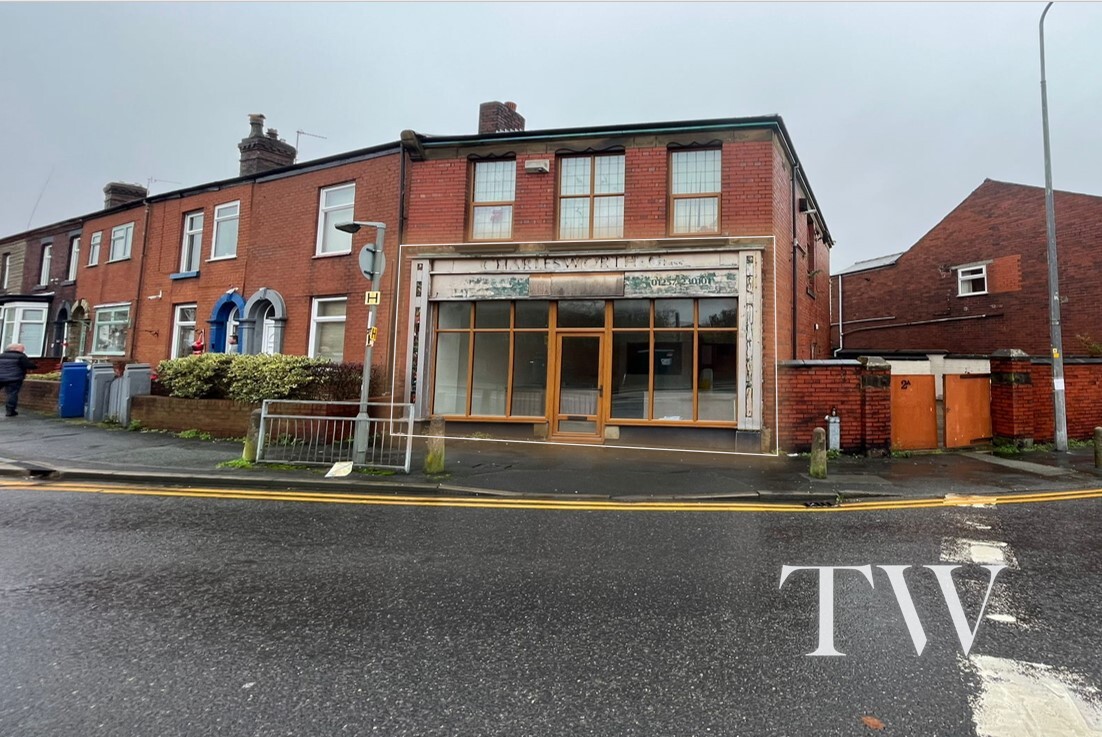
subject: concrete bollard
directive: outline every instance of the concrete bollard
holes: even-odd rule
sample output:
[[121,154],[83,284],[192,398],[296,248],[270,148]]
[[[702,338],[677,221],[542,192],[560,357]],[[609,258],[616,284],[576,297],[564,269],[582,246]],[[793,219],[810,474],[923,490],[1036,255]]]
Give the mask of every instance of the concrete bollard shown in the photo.
[[817,479],[827,479],[827,473],[826,430],[822,427],[813,429],[810,468],[810,477]]
[[255,463],[257,458],[258,447],[262,413],[261,409],[256,409],[250,415],[249,426],[244,442],[242,459],[251,463]]
[[444,472],[445,464],[445,422],[442,416],[431,416],[428,431],[428,437],[426,441],[427,450],[424,465],[424,473],[429,474],[439,474]]
[[1094,430],[1094,464],[1096,468],[1102,468],[1102,427],[1096,427]]

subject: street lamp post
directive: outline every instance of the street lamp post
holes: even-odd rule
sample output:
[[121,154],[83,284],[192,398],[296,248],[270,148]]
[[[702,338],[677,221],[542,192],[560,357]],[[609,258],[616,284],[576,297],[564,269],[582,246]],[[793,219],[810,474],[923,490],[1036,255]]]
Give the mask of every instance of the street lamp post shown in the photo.
[[1042,111],[1045,177],[1045,193],[1050,330],[1055,429],[1055,445],[1057,451],[1066,452],[1068,448],[1065,395],[1065,387],[1060,318],[1060,304],[1053,190],[1052,181],[1046,80],[1045,76],[1044,19],[1054,2],[1049,2],[1042,13],[1039,25]]
[[361,272],[369,281],[369,290],[367,300],[369,306],[359,407],[355,423],[355,431],[353,445],[353,464],[365,465],[369,436],[369,422],[368,409],[373,347],[377,334],[375,323],[377,306],[380,300],[375,289],[377,278],[381,276],[385,268],[385,260],[383,248],[386,225],[380,222],[366,221],[354,221],[335,225],[336,229],[355,235],[362,227],[372,227],[376,229],[376,236],[374,244],[367,244],[361,249],[359,260]]

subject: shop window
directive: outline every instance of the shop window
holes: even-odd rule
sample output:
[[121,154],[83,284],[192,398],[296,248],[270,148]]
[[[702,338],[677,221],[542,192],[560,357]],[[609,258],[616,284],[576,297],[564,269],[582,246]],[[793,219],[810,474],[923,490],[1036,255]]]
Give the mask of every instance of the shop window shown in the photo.
[[714,234],[719,232],[720,197],[721,187],[721,151],[718,149],[675,151],[670,154],[670,235]]
[[594,156],[575,156],[562,158],[559,163],[559,239],[602,239],[621,238],[623,233],[625,167],[623,154]]
[[92,353],[96,355],[124,355],[129,325],[130,305],[97,306],[94,320]]
[[515,186],[516,164],[515,159],[505,161],[482,161],[474,163],[471,212],[471,240],[509,240],[512,236],[513,205],[515,197]]

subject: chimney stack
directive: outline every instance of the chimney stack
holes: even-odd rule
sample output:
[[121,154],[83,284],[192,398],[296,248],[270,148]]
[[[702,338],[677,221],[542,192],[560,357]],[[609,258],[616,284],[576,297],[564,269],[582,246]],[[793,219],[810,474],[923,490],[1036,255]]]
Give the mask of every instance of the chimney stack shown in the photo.
[[479,134],[486,134],[511,131],[523,131],[525,127],[525,119],[515,111],[517,107],[516,102],[506,102],[493,101],[480,104],[479,121]]
[[104,209],[110,209],[116,206],[137,200],[141,200],[147,196],[148,192],[147,188],[140,185],[132,184],[121,182],[110,182],[103,189],[105,197]]
[[265,116],[261,114],[249,114],[250,134],[237,145],[240,151],[240,175],[245,176],[258,174],[270,170],[292,165],[298,153],[294,147],[279,139],[277,129],[269,128],[266,135],[263,129]]

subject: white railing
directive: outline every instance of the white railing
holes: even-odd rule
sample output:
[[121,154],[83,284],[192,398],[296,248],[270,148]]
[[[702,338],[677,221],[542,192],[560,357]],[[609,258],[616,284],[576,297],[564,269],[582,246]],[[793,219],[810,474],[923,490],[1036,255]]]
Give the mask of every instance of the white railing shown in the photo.
[[[330,465],[340,462],[356,462],[357,466],[410,472],[413,422],[413,404],[368,403],[369,416],[361,421],[357,417],[359,403],[287,400],[264,400],[257,449],[257,462],[301,465]],[[357,458],[354,449],[358,431],[362,440],[362,458]]]

